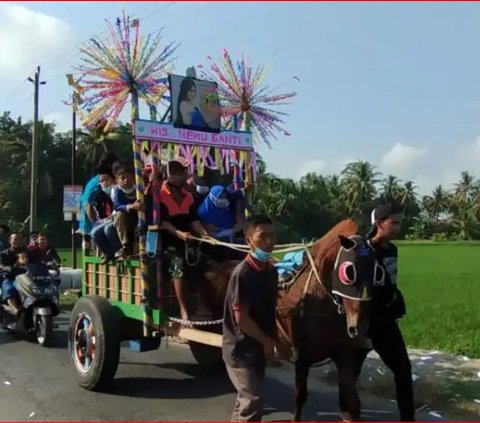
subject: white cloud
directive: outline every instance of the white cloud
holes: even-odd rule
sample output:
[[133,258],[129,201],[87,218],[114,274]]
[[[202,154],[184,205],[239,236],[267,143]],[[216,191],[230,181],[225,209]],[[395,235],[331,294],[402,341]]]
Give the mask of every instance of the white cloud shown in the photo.
[[398,176],[408,176],[409,171],[415,168],[428,151],[426,148],[419,148],[407,145],[398,142],[394,147],[383,156],[381,160],[382,167],[390,174],[398,174]]
[[467,151],[467,157],[477,162],[480,161],[480,136],[477,136],[476,140],[474,142],[470,147],[470,151]]
[[303,162],[299,168],[296,176],[298,180],[299,179],[309,173],[323,173],[325,169],[326,163],[325,161],[321,160],[308,160],[310,161]]
[[39,63],[43,63],[65,51],[66,47],[71,44],[72,36],[72,31],[69,25],[62,20],[42,13],[33,11],[22,5],[5,3],[0,3],[0,74],[4,77],[10,76],[18,79],[19,74],[14,73],[21,71],[27,65],[33,67]]
[[69,132],[72,128],[72,120],[71,115],[59,112],[53,112],[48,114],[43,117],[44,122],[51,123],[55,123],[55,127],[57,132]]

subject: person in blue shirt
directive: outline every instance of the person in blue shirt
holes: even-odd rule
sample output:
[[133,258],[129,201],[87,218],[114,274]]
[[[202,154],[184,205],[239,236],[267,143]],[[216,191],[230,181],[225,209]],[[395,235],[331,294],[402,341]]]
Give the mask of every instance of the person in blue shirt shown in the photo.
[[[210,190],[210,192],[198,209],[198,217],[208,232],[210,236],[221,241],[233,243],[234,239],[234,234],[242,230],[243,226],[243,221],[236,224],[234,214],[230,207],[230,203],[226,188],[220,185],[215,185]],[[221,246],[209,246],[205,245],[203,248],[205,252],[215,260],[220,261],[242,259],[245,257],[245,253]]]
[[200,206],[198,210],[198,215],[200,220],[204,225],[211,236],[217,239],[232,242],[234,231],[234,215],[230,207],[230,202],[227,196],[227,192],[226,188],[220,185],[216,185],[211,188],[209,193]]
[[83,238],[83,248],[86,249],[89,247],[90,236],[94,226],[96,214],[92,212],[97,194],[103,189],[101,174],[104,173],[106,168],[110,174],[113,167],[119,161],[116,155],[109,152],[105,152],[100,159],[95,170],[95,175],[87,182],[80,199],[79,227],[78,232],[82,234]]
[[119,253],[119,258],[125,259],[128,256],[133,255],[133,248],[135,231],[138,221],[138,211],[142,209],[143,205],[136,199],[136,191],[134,171],[133,167],[127,164],[120,164],[113,169],[117,184],[113,190],[112,195],[113,205],[115,213],[114,218],[115,225],[122,247]]

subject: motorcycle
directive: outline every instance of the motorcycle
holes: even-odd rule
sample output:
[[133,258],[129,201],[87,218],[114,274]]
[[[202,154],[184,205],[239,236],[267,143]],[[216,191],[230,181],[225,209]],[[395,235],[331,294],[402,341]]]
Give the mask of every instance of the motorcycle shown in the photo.
[[51,263],[33,263],[26,265],[27,272],[16,277],[15,283],[21,302],[21,306],[16,314],[7,304],[0,305],[0,312],[2,315],[4,328],[11,332],[23,333],[43,347],[51,345],[53,334],[54,325],[53,318],[60,313],[59,302],[59,292],[58,287],[60,284],[60,272],[57,266]]

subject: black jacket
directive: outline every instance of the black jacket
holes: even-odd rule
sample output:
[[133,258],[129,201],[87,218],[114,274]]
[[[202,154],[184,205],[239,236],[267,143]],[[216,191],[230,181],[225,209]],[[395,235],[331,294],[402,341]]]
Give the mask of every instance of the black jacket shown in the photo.
[[406,313],[405,303],[402,294],[397,286],[398,266],[398,248],[392,243],[388,243],[387,247],[373,247],[378,263],[385,270],[385,279],[381,282],[375,282],[372,291],[372,313],[374,316],[389,317],[396,319],[403,317]]

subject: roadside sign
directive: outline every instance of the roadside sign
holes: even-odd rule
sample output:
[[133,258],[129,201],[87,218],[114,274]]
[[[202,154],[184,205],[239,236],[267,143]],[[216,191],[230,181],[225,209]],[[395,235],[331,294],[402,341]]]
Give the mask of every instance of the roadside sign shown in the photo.
[[63,192],[63,213],[79,213],[79,208],[80,199],[82,192],[82,185],[65,185]]

